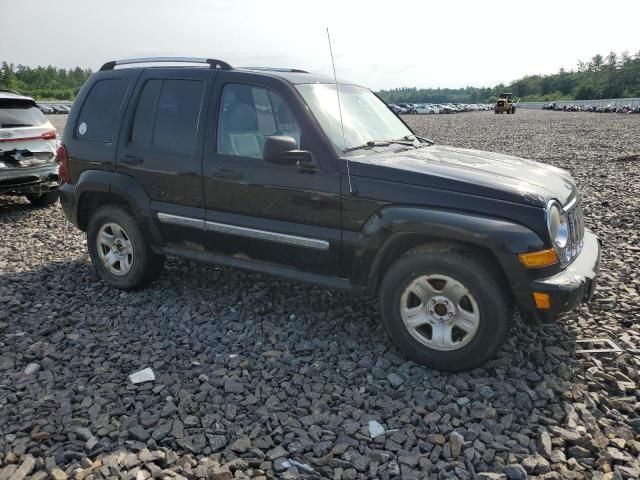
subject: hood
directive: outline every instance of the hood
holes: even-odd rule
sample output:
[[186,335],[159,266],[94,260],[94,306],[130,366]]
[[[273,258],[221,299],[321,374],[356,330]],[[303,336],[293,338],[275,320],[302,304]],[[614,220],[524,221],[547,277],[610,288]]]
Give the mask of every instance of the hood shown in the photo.
[[[550,199],[557,199],[563,206],[569,201],[575,188],[573,180],[569,173],[559,168],[513,156],[483,151],[435,145],[420,148],[397,151],[386,151],[360,157],[349,157],[359,168],[357,174],[365,176],[371,175],[394,181],[425,186],[436,189],[456,191],[472,195],[477,195],[536,206],[545,206]],[[374,173],[377,169],[370,169],[366,166],[387,167],[384,172]]]

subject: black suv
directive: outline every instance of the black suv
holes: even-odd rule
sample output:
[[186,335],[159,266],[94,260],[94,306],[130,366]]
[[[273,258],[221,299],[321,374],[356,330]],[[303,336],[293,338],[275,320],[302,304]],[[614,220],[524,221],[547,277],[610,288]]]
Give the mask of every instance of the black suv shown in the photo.
[[463,370],[487,361],[507,338],[516,306],[533,323],[549,321],[590,298],[599,264],[600,248],[598,238],[584,226],[578,191],[567,171],[506,155],[441,146],[418,136],[369,89],[297,70],[233,68],[223,61],[207,59],[157,58],[108,62],[82,87],[66,125],[60,156],[61,202],[67,218],[87,234],[89,254],[100,276],[110,285],[127,290],[140,287],[160,274],[166,255],[247,269],[379,297],[382,320],[391,338],[413,360],[445,370]]

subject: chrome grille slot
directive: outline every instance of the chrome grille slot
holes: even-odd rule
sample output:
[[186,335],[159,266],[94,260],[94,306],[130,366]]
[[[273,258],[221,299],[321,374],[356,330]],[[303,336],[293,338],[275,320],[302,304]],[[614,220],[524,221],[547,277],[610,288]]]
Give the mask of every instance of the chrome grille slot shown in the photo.
[[564,208],[567,216],[569,229],[569,242],[567,246],[567,252],[570,261],[579,254],[582,249],[584,241],[584,221],[580,199],[577,197]]

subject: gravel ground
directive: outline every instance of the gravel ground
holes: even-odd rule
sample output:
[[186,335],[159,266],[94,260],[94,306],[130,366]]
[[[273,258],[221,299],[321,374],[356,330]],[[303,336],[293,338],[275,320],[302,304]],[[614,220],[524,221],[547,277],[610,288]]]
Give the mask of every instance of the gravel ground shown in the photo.
[[[492,478],[615,479],[640,477],[640,358],[640,280],[636,271],[640,260],[640,116],[520,111],[514,116],[480,112],[447,116],[410,116],[405,119],[419,133],[442,143],[517,154],[569,169],[581,188],[587,223],[604,241],[602,276],[592,304],[564,317],[560,324],[535,329],[519,323],[501,353],[484,367],[465,374],[442,374],[409,362],[391,345],[380,326],[376,302],[255,274],[170,259],[161,279],[140,293],[122,293],[99,282],[88,260],[84,236],[66,222],[59,206],[35,210],[23,200],[0,196],[0,480],[51,479],[103,480],[272,478]],[[594,337],[611,339],[624,350],[618,353],[581,354],[575,350],[591,346],[576,341]],[[155,371],[155,381],[133,385],[128,375],[149,366]],[[52,121],[61,125],[65,117],[54,116]]]

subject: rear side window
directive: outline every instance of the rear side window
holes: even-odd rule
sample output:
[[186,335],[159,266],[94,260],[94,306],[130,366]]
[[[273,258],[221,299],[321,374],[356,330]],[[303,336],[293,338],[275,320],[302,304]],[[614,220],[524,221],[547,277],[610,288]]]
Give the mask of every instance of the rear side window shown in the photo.
[[130,82],[129,79],[107,79],[98,81],[94,84],[85,101],[80,112],[76,129],[77,134],[80,139],[106,143],[111,142],[117,118]]
[[188,154],[193,153],[195,148],[201,110],[205,88],[205,83],[197,80],[168,80],[151,80],[147,81],[141,93],[137,106],[130,139],[131,143],[143,146],[150,145]]
[[47,120],[40,110],[36,107],[35,103],[31,101],[11,99],[0,99],[0,128],[13,128],[39,126],[45,124]]

